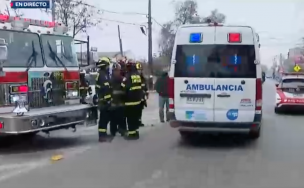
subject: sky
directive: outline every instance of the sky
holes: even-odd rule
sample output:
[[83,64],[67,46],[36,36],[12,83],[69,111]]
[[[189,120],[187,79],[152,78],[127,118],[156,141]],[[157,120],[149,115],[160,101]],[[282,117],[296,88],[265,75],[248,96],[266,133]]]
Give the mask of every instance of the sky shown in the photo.
[[[301,37],[304,37],[304,23],[303,25],[304,14],[300,14],[304,6],[304,1],[298,0],[228,0],[198,0],[198,13],[202,16],[208,16],[212,9],[216,9],[220,12],[226,15],[226,24],[250,25],[260,34],[261,48],[261,62],[269,66],[272,64],[272,59],[281,53],[286,56],[288,49],[297,46],[301,43]],[[147,37],[141,33],[139,24],[147,25],[147,17],[140,15],[135,15],[117,14],[104,12],[101,17],[105,19],[99,26],[88,30],[91,39],[91,46],[97,47],[99,51],[105,52],[108,51],[119,51],[119,45],[117,29],[117,25],[120,25],[121,35],[123,46],[123,50],[130,50],[135,54],[136,58],[147,58],[148,50],[148,41]],[[147,13],[148,0],[87,0],[87,2],[99,8],[122,13],[127,12]],[[174,15],[174,0],[152,0],[152,16],[157,22],[161,24],[173,19]],[[158,43],[161,26],[154,22],[152,31],[153,41],[153,52],[158,54]],[[37,19],[38,15],[42,19],[47,20],[51,20],[51,16],[47,14],[43,13],[39,10],[24,10],[25,17],[30,18]],[[0,10],[5,8],[5,4],[10,2],[5,0],[0,0]],[[76,38],[81,39],[85,39],[87,34],[79,34]],[[134,25],[130,24],[125,23],[134,23]]]

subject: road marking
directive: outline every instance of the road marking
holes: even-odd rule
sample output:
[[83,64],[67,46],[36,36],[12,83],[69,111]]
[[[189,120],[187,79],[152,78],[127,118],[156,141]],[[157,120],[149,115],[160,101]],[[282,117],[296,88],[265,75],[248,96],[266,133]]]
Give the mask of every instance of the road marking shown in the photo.
[[[53,164],[50,160],[48,156],[47,158],[41,160],[37,162],[31,162],[19,164],[8,164],[0,166],[0,182],[2,182],[9,179],[14,178],[20,175],[28,173],[33,170]],[[67,150],[69,151],[63,152],[63,156],[65,156],[65,159],[73,157],[79,154],[83,153],[91,148],[93,146],[82,146],[80,147],[76,147],[68,149]],[[6,171],[4,170],[8,170],[10,172],[6,172],[1,174],[1,172]]]
[[[6,172],[5,174],[1,174],[0,177],[0,182],[2,182],[11,178],[13,178],[17,176],[31,171],[39,167],[41,167],[47,165],[47,161],[44,160],[40,160],[42,161],[29,163],[23,164],[19,164],[19,168],[18,166],[17,168],[18,164],[13,164],[11,167],[15,165],[15,170],[9,171],[11,172]],[[6,166],[9,167],[9,166],[10,165]]]
[[154,182],[163,177],[165,177],[165,173],[161,170],[157,170],[153,172],[150,178],[135,182],[134,186],[132,187],[135,188],[145,188],[150,187],[148,186],[154,183]]

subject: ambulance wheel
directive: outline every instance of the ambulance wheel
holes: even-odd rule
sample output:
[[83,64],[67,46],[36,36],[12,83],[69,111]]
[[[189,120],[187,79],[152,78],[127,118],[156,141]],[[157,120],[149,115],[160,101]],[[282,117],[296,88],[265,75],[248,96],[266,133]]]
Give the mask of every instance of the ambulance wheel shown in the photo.
[[255,140],[259,138],[260,137],[261,127],[259,129],[255,130],[251,130],[249,133],[249,138],[253,140]]
[[189,141],[193,140],[193,139],[195,135],[195,133],[187,131],[179,131],[180,135],[181,135],[181,139],[186,142],[190,142]]

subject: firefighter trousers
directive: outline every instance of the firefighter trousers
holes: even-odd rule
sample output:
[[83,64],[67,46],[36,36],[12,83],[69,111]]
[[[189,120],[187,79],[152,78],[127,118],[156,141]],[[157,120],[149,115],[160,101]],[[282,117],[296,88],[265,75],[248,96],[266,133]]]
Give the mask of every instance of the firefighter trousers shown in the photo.
[[130,106],[125,106],[125,114],[127,119],[128,129],[128,135],[130,136],[135,135],[133,136],[138,136],[138,130],[140,125],[138,119],[139,121],[141,111],[142,109],[140,104],[136,105]]
[[144,108],[144,101],[139,105],[141,106],[140,109],[141,109],[139,115],[139,125],[140,125],[144,124],[142,122],[142,116]]
[[102,107],[98,110],[100,110],[100,114],[98,126],[99,137],[107,136],[107,127],[110,120],[110,112],[108,107]]
[[120,132],[121,131],[125,132],[127,128],[126,127],[125,111],[124,107],[118,107],[116,108],[111,110],[110,115],[111,116],[110,123],[110,131],[112,135],[115,135],[119,129]]

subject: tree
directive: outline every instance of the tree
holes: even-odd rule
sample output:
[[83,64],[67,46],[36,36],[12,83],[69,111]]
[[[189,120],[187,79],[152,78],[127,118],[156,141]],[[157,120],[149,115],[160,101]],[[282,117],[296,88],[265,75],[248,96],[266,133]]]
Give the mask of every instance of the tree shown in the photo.
[[[57,21],[63,24],[68,27],[69,31],[71,31],[73,37],[82,32],[86,32],[88,28],[93,27],[91,26],[96,26],[101,23],[101,18],[97,18],[99,17],[97,16],[102,14],[102,11],[93,6],[86,3],[82,0],[56,0],[55,10],[56,20]],[[50,14],[51,10],[45,11]]]
[[200,16],[197,12],[198,6],[197,2],[194,0],[186,0],[184,1],[175,3],[175,16],[173,20],[168,22],[164,24],[160,32],[159,46],[161,53],[160,51],[161,56],[167,56],[171,57],[172,53],[173,45],[174,45],[175,33],[178,27],[185,24],[207,23],[208,19],[209,19],[214,22],[215,21],[219,23],[224,23],[226,18],[224,14],[220,13],[219,13],[217,9],[213,10],[209,16],[205,17]]
[[9,7],[7,4],[5,10],[1,11],[0,12],[0,13],[5,14],[11,16],[16,16],[20,17],[24,16],[24,12],[23,14],[19,9],[13,9],[9,8]]
[[212,22],[223,23],[225,22],[226,18],[227,17],[223,14],[217,11],[219,10],[216,9],[210,12],[212,13],[208,16],[202,19],[202,22],[205,23],[206,23],[208,19],[212,21]]

